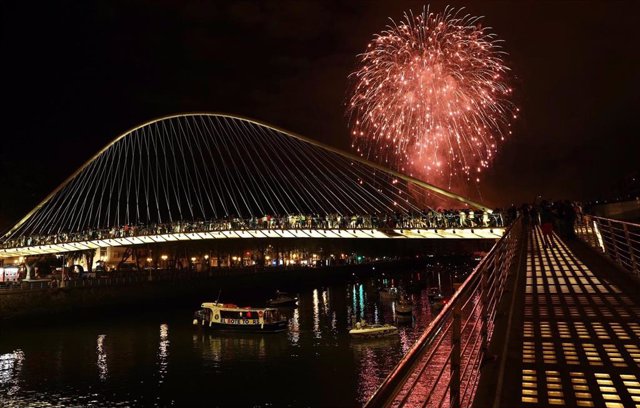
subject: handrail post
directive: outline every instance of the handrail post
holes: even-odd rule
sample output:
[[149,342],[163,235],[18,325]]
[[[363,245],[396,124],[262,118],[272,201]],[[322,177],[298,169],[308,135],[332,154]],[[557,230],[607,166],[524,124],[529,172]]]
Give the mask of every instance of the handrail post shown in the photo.
[[[618,250],[612,224],[610,219],[607,219],[607,223],[609,234],[611,240],[611,244],[615,261],[615,262],[619,264],[621,263],[619,259]],[[604,244],[605,244],[606,247],[606,241]]]
[[460,385],[461,380],[460,376],[461,358],[461,309],[460,302],[456,302],[453,311],[452,336],[451,368],[450,395],[451,408],[460,408]]
[[623,229],[628,250],[629,253],[632,270],[633,273],[638,273],[638,266],[635,259],[634,250],[632,245],[630,236],[627,223],[623,223]]

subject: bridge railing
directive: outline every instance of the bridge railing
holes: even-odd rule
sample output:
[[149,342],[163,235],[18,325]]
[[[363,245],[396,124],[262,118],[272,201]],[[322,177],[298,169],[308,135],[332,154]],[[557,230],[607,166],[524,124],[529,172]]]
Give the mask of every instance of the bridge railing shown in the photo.
[[505,220],[500,212],[486,213],[467,216],[465,211],[449,210],[445,212],[430,211],[423,214],[401,215],[391,214],[359,215],[345,216],[334,214],[322,217],[309,215],[273,216],[203,221],[183,221],[175,223],[127,226],[43,235],[22,236],[3,240],[0,236],[0,249],[7,249],[49,245],[68,244],[99,240],[122,239],[144,236],[166,235],[192,233],[221,233],[248,230],[300,230],[309,229],[332,230],[365,230],[378,229],[382,231],[397,229],[464,229],[503,228]]
[[497,306],[504,291],[508,274],[515,262],[522,236],[522,221],[518,218],[469,276],[426,329],[421,336],[367,402],[365,407],[449,407],[453,408],[468,407],[472,405],[478,383],[482,358],[493,333]]
[[618,265],[635,276],[640,278],[640,224],[627,222],[595,216],[584,216],[581,222],[577,223],[575,229],[578,236],[590,245],[598,249]]

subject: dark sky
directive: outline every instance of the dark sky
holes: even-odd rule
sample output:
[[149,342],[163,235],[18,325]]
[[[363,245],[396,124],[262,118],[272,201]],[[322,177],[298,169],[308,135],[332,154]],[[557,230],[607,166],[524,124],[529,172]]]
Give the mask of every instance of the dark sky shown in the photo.
[[[314,1],[92,1],[51,1],[40,4],[22,0],[2,2],[3,123],[0,162],[0,182],[4,193],[0,205],[0,228],[17,220],[81,164],[118,134],[144,121],[167,114],[191,111],[219,111],[249,116],[346,149],[349,145],[347,123],[344,111],[349,74],[356,66],[356,55],[364,49],[374,33],[384,28],[390,16],[398,20],[408,8],[419,12],[426,3],[414,1]],[[640,168],[640,68],[638,46],[638,2],[447,1],[430,3],[433,10],[440,11],[448,4],[467,7],[469,13],[485,16],[484,23],[506,41],[507,61],[514,73],[515,100],[522,111],[512,137],[503,146],[480,188],[485,201],[495,205],[532,200],[538,193],[550,198],[590,199],[613,191]]]

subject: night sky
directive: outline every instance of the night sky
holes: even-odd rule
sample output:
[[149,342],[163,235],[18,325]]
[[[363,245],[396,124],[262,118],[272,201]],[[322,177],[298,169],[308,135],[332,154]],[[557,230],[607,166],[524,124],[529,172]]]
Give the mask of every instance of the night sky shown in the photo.
[[[0,203],[0,229],[9,226],[35,205],[87,159],[116,136],[141,122],[171,113],[195,111],[226,112],[252,117],[342,148],[350,147],[345,106],[349,81],[347,77],[357,64],[356,55],[364,50],[372,35],[385,27],[389,17],[399,20],[405,10],[420,11],[426,3],[413,1],[338,2],[334,1],[152,1],[52,1],[48,2],[6,1],[2,3],[3,127],[0,160],[0,182],[4,196]],[[522,109],[512,137],[502,145],[480,188],[484,202],[498,206],[532,200],[539,194],[550,199],[590,199],[616,195],[640,170],[640,54],[638,50],[638,2],[451,1],[430,3],[433,11],[442,11],[446,5],[465,6],[470,13],[485,16],[484,23],[506,42],[507,64],[513,69],[515,102]]]

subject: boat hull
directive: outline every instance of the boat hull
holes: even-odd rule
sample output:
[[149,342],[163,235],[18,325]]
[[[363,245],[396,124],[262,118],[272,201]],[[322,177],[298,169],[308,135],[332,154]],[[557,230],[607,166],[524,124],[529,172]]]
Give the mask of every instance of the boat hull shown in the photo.
[[413,310],[413,306],[404,307],[400,306],[396,306],[396,313],[399,314],[408,315],[412,314]]
[[398,334],[398,329],[395,327],[386,327],[388,328],[374,329],[353,329],[349,332],[353,339],[362,339],[377,338],[393,336]]
[[288,300],[271,300],[267,302],[269,306],[274,307],[292,307],[297,305],[298,300],[296,299],[290,299]]

